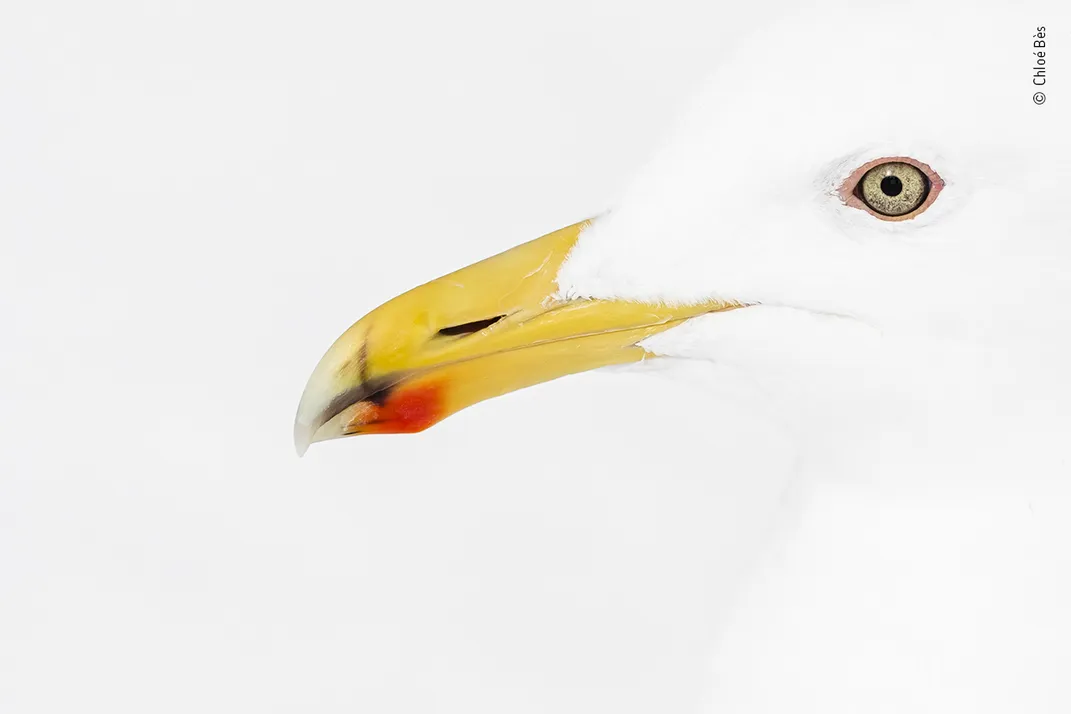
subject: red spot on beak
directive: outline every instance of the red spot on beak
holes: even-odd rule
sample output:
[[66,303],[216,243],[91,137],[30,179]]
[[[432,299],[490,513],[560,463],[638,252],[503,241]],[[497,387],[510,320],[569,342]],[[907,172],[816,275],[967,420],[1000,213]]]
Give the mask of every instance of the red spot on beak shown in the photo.
[[371,419],[361,428],[361,432],[382,434],[399,433],[414,433],[422,431],[440,421],[443,416],[442,386],[436,382],[411,386],[401,385],[393,391],[383,405],[374,409]]

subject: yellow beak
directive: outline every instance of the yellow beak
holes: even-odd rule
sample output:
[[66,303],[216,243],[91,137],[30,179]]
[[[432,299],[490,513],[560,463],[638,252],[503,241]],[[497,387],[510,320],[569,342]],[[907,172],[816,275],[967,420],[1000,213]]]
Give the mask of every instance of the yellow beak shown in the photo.
[[311,443],[355,434],[417,432],[472,404],[565,375],[604,366],[638,361],[649,355],[636,343],[698,314],[735,308],[738,304],[714,302],[677,308],[615,300],[564,299],[555,296],[557,272],[588,222],[559,230],[415,288],[374,309],[343,333],[328,350],[314,370],[301,398],[294,425],[295,446],[300,456]]

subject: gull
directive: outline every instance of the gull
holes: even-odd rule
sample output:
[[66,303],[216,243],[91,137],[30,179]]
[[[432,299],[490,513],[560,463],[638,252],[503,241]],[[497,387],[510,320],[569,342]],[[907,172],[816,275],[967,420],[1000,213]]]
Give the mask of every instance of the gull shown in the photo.
[[[720,609],[718,638],[711,656],[711,711],[744,711],[1071,711],[1071,607],[1071,494],[1067,451],[1070,347],[1066,311],[1071,303],[1071,220],[1066,195],[1071,182],[1071,98],[1047,54],[1071,51],[1071,13],[1058,3],[893,3],[869,7],[826,1],[796,9],[736,46],[612,209],[417,287],[369,312],[339,337],[312,372],[297,411],[293,435],[299,454],[314,442],[354,435],[419,432],[473,404],[581,371],[655,362],[687,379],[704,408],[715,409],[728,381],[752,383],[770,443],[793,448],[792,464],[770,475],[774,505],[747,513],[746,521],[762,521],[763,545],[742,564]],[[734,464],[720,461],[718,432],[711,433],[698,461],[666,455],[667,467],[731,477]],[[711,542],[711,553],[735,545]]]

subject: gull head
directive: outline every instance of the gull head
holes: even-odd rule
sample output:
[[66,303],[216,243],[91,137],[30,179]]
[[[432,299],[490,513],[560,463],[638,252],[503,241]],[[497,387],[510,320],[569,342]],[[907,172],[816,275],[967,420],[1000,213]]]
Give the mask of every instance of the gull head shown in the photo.
[[1034,103],[1037,42],[1047,35],[1036,19],[1068,15],[1057,3],[1027,12],[1001,4],[899,3],[893,8],[829,2],[800,9],[738,42],[611,210],[414,288],[374,309],[342,334],[316,366],[300,401],[293,434],[300,454],[311,442],[351,435],[419,431],[474,403],[575,372],[672,353],[668,346],[683,324],[751,321],[755,306],[784,308],[806,325],[813,315],[836,316],[889,336],[910,335],[1055,360],[1061,356],[1046,338],[1053,318],[1067,302],[1071,227],[1063,196],[1071,178],[1071,94]]

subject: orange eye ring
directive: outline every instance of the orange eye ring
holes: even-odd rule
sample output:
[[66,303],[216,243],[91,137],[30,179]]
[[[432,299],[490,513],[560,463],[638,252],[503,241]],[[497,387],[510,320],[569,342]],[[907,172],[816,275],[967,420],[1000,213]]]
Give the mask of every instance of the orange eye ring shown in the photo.
[[[943,179],[928,165],[910,157],[899,156],[895,157],[885,157],[869,161],[853,171],[843,182],[836,191],[846,205],[863,210],[877,218],[886,221],[902,221],[914,218],[926,210],[935,200],[945,185]],[[887,165],[905,164],[919,170],[926,181],[925,193],[919,205],[904,213],[897,215],[892,215],[879,211],[866,200],[862,193],[863,178],[874,169]]]

